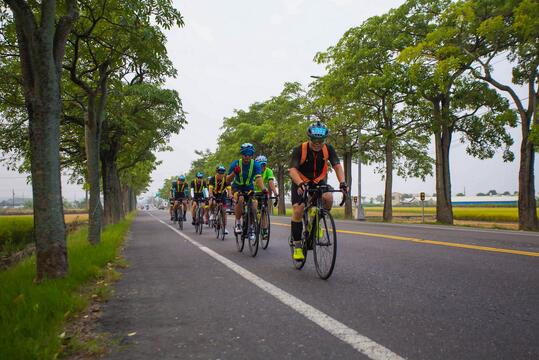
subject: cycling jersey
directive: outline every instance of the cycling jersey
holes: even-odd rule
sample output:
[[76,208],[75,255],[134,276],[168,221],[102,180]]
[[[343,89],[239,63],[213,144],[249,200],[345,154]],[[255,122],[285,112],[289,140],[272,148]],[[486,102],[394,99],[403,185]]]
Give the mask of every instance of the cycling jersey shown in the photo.
[[245,165],[241,159],[239,160],[235,160],[231,165],[229,169],[228,174],[234,173],[234,168],[239,165],[241,170],[240,174],[236,174],[232,183],[232,187],[234,191],[241,190],[245,191],[254,189],[253,183],[256,178],[260,177],[262,172],[260,163],[259,163],[252,159]]
[[205,180],[200,180],[196,179],[191,182],[191,189],[193,190],[193,194],[194,198],[205,198],[205,189],[207,188],[207,184]]
[[[310,144],[308,144],[306,157],[304,162],[302,164],[302,144],[293,149],[290,167],[292,168],[296,168],[306,179],[313,180],[321,175],[326,164],[322,150],[316,152],[311,149]],[[326,144],[328,153],[328,159],[332,166],[334,166],[340,163],[340,161],[334,148],[332,145]]]
[[186,182],[174,181],[176,182],[172,182],[170,193],[171,197],[172,198],[176,200],[182,199],[188,196],[189,190],[188,184]]
[[224,175],[220,178],[222,179],[217,179],[216,176],[211,177],[209,181],[208,187],[212,190],[214,196],[217,197],[225,193],[227,189],[230,185],[226,180],[226,176]]
[[[261,176],[262,176],[263,182],[267,189],[270,180],[275,180],[273,172],[270,168],[266,166],[266,168],[263,172]],[[255,190],[256,192],[260,192],[262,190],[257,186],[259,185],[255,184]]]

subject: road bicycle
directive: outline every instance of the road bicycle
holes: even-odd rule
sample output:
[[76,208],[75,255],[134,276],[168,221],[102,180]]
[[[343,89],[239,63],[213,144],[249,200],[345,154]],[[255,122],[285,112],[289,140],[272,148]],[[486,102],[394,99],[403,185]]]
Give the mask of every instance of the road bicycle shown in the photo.
[[[309,185],[308,189],[303,193],[302,202],[305,206],[302,218],[303,224],[303,231],[301,240],[304,257],[302,261],[292,260],[295,268],[301,270],[304,266],[306,262],[308,251],[312,249],[315,266],[319,277],[325,280],[329,278],[333,272],[336,260],[337,248],[337,237],[334,220],[330,212],[323,207],[323,202],[322,195],[326,192],[339,192],[343,193],[343,199],[339,206],[343,205],[346,199],[346,194],[340,190],[334,190],[330,185]],[[294,246],[291,235],[289,242],[292,255],[294,251]]]
[[205,200],[201,198],[196,198],[192,200],[197,204],[197,208],[195,212],[195,232],[202,235],[202,231],[204,223],[204,208]]
[[243,195],[244,199],[242,213],[242,233],[238,235],[235,231],[236,244],[239,252],[243,251],[245,243],[245,239],[248,239],[248,243],[251,256],[255,257],[257,254],[259,245],[258,222],[256,211],[253,207],[254,194],[253,190],[248,192],[239,192],[238,197]]
[[225,212],[226,210],[224,206],[224,199],[219,196],[218,198],[214,198],[216,204],[210,216],[210,221],[211,225],[214,229],[217,239],[220,239],[224,241],[225,235]]
[[[273,204],[274,207],[277,206],[278,198],[276,197],[269,197],[265,194],[261,192],[257,192],[255,195],[258,202],[258,210],[257,215],[258,225],[257,231],[261,247],[265,250],[269,245],[271,225],[270,218],[270,210],[268,204],[268,200],[275,200]],[[264,234],[262,230],[265,230]],[[264,229],[262,227],[265,225]]]
[[184,215],[183,210],[183,200],[178,200],[180,201],[175,201],[179,203],[179,205],[174,211],[175,221],[177,218],[178,224],[178,228],[181,230],[183,230]]

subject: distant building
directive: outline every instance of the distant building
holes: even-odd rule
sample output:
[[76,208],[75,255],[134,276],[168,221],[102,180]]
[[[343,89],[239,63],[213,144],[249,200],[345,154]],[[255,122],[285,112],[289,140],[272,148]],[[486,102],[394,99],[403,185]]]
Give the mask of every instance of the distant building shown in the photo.
[[452,197],[452,205],[512,205],[516,206],[518,202],[518,196],[493,195],[494,196],[462,196]]

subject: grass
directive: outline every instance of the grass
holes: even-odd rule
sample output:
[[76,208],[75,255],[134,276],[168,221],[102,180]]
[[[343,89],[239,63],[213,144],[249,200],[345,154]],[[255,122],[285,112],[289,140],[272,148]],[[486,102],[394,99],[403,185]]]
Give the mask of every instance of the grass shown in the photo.
[[[29,215],[15,215],[11,216],[0,216],[0,255],[6,254],[11,252],[20,250],[26,245],[33,241],[33,216]],[[87,214],[69,214],[65,216],[66,224],[70,225],[68,229],[87,220],[88,216]]]
[[[518,209],[515,207],[453,207],[454,220],[460,220],[484,222],[518,222]],[[393,216],[397,219],[400,217],[420,217],[422,211],[421,207],[393,207]],[[382,217],[383,207],[365,207],[365,214],[367,218],[374,219]],[[344,208],[335,207],[332,211],[333,216],[337,219],[344,219]],[[435,216],[436,211],[435,207],[425,207],[425,217],[431,217]],[[291,216],[291,209],[287,208],[287,216]]]
[[[92,247],[87,241],[87,228],[85,227],[69,235],[68,242],[69,273],[66,278],[45,281],[39,284],[33,283],[36,275],[35,255],[0,274],[0,345],[0,352],[3,359],[52,359],[59,356],[63,339],[62,330],[66,321],[82,310],[89,304],[92,294],[81,293],[81,288],[94,280],[102,278],[107,274],[107,265],[114,261],[135,215],[131,214],[127,219],[120,223],[108,227],[104,230],[101,244]],[[100,290],[103,296],[107,296],[106,290]]]

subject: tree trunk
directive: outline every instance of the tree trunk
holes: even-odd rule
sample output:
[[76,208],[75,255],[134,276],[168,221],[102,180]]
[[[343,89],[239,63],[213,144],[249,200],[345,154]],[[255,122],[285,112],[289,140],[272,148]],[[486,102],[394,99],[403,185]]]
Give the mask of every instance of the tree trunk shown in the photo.
[[392,191],[393,169],[393,145],[392,141],[389,137],[387,140],[386,138],[385,151],[386,168],[385,177],[385,194],[384,198],[383,221],[386,222],[392,222]]
[[99,124],[96,103],[96,96],[93,94],[88,94],[88,106],[85,124],[85,143],[87,163],[88,173],[88,182],[90,187],[89,212],[89,224],[88,241],[92,244],[98,244],[101,238],[102,220],[102,206],[100,196],[99,152],[100,144],[100,122]]
[[278,208],[278,215],[283,216],[287,215],[286,214],[285,193],[285,169],[283,166],[279,166],[277,172],[279,197]]
[[519,214],[519,230],[537,230],[538,226],[535,194],[534,177],[534,162],[535,152],[533,143],[529,141],[529,129],[530,119],[527,118],[526,114],[521,114],[522,132],[522,139],[520,153],[519,184],[518,212]]
[[441,223],[446,224],[453,224],[453,218],[451,198],[451,188],[449,155],[451,139],[452,135],[451,131],[444,126],[441,132],[436,132],[435,135],[436,159],[436,220]]
[[59,152],[60,134],[61,102],[60,92],[61,64],[64,56],[66,39],[77,16],[76,5],[72,0],[67,3],[68,15],[61,18],[55,26],[56,1],[42,2],[39,24],[28,4],[21,6],[20,2],[5,1],[14,14],[26,108],[28,113],[34,220],[34,237],[36,244],[36,260],[37,280],[64,277],[68,271],[66,235],[61,188],[61,178]]
[[101,163],[103,188],[104,210],[104,218],[103,216],[104,225],[113,224],[122,220],[125,216],[118,170],[117,163],[117,159],[120,147],[119,140],[114,135],[112,138],[107,135],[106,123],[103,124],[103,139],[109,139],[108,143],[101,147]]
[[344,214],[346,219],[350,219],[353,217],[352,210],[352,200],[350,194],[351,194],[352,174],[352,154],[350,151],[346,151],[343,155],[345,181],[349,186],[349,191],[347,199],[345,203],[345,210]]

